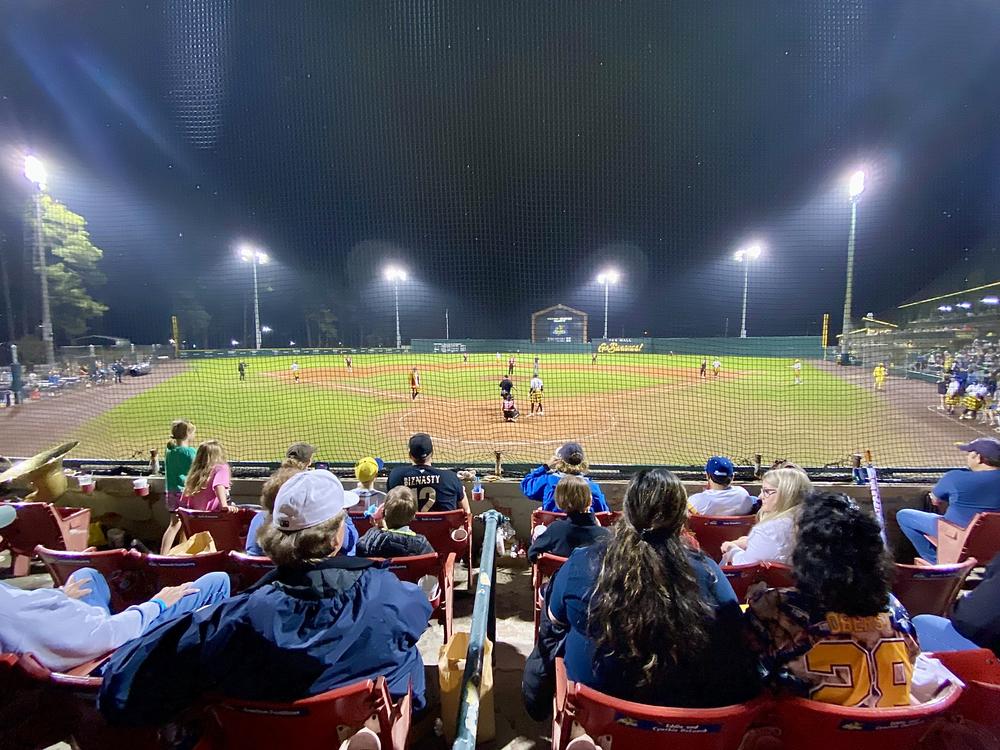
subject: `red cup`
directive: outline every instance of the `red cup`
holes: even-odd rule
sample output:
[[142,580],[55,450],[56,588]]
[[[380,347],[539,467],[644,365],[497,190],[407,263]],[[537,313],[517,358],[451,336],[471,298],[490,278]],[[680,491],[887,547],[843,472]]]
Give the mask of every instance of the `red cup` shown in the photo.
[[79,487],[80,491],[85,494],[89,494],[93,493],[96,487],[96,483],[92,476],[86,476],[78,478]]

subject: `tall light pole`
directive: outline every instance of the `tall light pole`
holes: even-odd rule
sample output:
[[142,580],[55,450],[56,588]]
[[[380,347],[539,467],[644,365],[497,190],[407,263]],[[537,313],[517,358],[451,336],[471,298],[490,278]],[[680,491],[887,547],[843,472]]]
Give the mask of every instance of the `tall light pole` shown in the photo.
[[857,217],[857,206],[865,187],[865,171],[858,170],[851,175],[848,186],[848,191],[851,208],[851,216],[848,246],[846,280],[846,285],[840,346],[842,362],[846,364],[848,352],[848,340],[847,336],[851,329],[851,316],[856,229]]
[[51,368],[55,363],[51,310],[45,253],[42,235],[42,212],[41,199],[46,187],[47,175],[44,165],[36,156],[30,154],[25,157],[24,168],[24,176],[35,185],[33,200],[35,217],[34,226],[34,238],[36,261],[36,267],[40,275],[42,312],[42,337],[45,349],[47,363]]
[[738,262],[743,262],[745,270],[740,338],[747,338],[747,316],[749,273],[751,261],[758,259],[762,252],[762,247],[760,243],[754,243],[743,249],[737,251],[734,255],[734,259]]
[[619,281],[620,275],[618,271],[614,269],[606,269],[598,275],[597,279],[598,283],[603,284],[605,293],[604,298],[604,327],[603,338],[608,339],[608,321],[609,299],[609,287]]
[[258,285],[258,274],[257,270],[258,266],[269,262],[269,256],[263,251],[247,245],[242,245],[239,250],[239,254],[242,261],[251,263],[253,275],[254,309],[255,341],[255,348],[260,351],[262,343],[262,330],[260,322]]
[[396,266],[388,266],[385,271],[385,278],[393,283],[394,289],[395,307],[396,345],[397,350],[401,348],[400,320],[399,315],[399,298],[398,293],[400,281],[406,281],[408,277],[405,270]]

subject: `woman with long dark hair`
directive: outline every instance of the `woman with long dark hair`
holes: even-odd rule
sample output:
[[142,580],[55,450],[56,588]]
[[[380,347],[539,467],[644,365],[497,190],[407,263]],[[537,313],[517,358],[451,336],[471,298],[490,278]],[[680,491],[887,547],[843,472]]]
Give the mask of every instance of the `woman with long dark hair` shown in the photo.
[[609,539],[575,551],[551,583],[547,611],[554,626],[567,629],[564,654],[568,677],[616,697],[656,705],[687,707],[721,706],[744,701],[757,692],[756,666],[743,644],[742,617],[733,589],[714,561],[684,544],[681,535],[686,519],[687,495],[679,479],[668,470],[643,470],[628,484],[622,516]]
[[890,593],[892,569],[876,520],[845,495],[836,493],[816,493],[805,499],[799,516],[797,538],[792,560],[795,588],[770,589],[752,594],[749,603],[750,630],[765,669],[775,683],[814,700],[848,706],[887,707],[908,706],[913,667],[919,648],[905,610]]

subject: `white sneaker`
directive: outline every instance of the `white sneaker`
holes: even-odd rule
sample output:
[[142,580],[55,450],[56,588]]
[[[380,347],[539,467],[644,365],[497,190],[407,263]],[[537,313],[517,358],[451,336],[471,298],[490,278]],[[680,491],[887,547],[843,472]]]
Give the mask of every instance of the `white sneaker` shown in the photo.
[[381,742],[377,734],[368,727],[364,727],[341,744],[339,750],[381,750]]

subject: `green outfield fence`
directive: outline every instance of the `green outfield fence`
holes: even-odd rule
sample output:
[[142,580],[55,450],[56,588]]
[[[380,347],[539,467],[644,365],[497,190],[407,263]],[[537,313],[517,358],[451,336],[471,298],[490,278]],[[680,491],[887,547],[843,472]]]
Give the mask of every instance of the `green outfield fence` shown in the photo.
[[648,337],[596,339],[588,343],[574,344],[551,342],[532,342],[526,339],[414,339],[409,349],[416,353],[482,353],[563,354],[600,352],[630,354],[688,354],[708,356],[784,357],[808,359],[823,359],[823,351],[821,337],[799,336],[795,337],[704,338],[652,338]]

